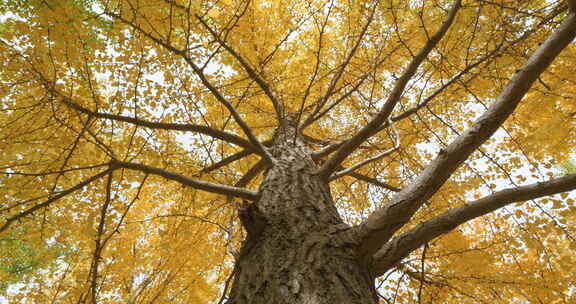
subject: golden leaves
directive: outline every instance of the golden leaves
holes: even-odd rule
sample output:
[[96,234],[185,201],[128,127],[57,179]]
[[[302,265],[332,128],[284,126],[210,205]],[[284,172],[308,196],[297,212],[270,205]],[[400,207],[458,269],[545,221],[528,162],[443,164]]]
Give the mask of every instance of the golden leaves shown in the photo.
[[[304,133],[329,144],[347,138],[377,112],[403,68],[442,20],[450,1],[382,1],[356,52],[345,66],[372,8],[364,1],[120,1],[28,1],[29,8],[20,10],[1,34],[0,59],[0,213],[3,221],[103,170],[112,158],[143,163],[212,182],[234,184],[260,159],[253,155],[206,174],[199,170],[242,150],[237,146],[203,135],[150,129],[127,122],[89,117],[64,105],[56,91],[91,111],[171,124],[199,124],[236,134],[243,134],[228,112],[198,80],[181,54],[166,49],[166,44],[187,55],[234,106],[261,142],[270,139],[277,124],[273,105],[233,56],[226,52],[198,22],[196,13],[265,79],[289,112],[308,114],[334,106]],[[180,302],[205,303],[215,299],[228,272],[233,250],[243,236],[235,218],[236,205],[222,196],[185,188],[176,183],[135,171],[121,170],[114,174],[110,192],[102,178],[18,223],[36,249],[51,241],[70,252],[56,264],[57,271],[35,272],[38,285],[45,279],[45,292],[25,290],[31,295],[63,302],[86,295],[96,239],[110,239],[103,247],[98,287],[115,302],[150,302],[156,295],[167,304],[176,289]],[[485,3],[465,3],[453,27],[410,82],[395,111],[402,150],[361,169],[357,172],[402,188],[418,173],[497,96],[503,84],[551,27],[550,21],[540,25],[549,10],[545,1],[527,1],[510,7]],[[562,296],[568,301],[569,271],[576,262],[572,257],[575,210],[572,196],[560,196],[538,206],[528,203],[469,224],[431,243],[425,263],[429,270],[426,294],[437,294],[436,302],[464,303],[467,293],[485,302],[493,302],[496,286],[512,286],[497,296],[502,302],[518,299],[552,301]],[[485,196],[508,182],[524,183],[539,175],[554,174],[555,167],[573,154],[576,108],[573,63],[575,49],[573,45],[540,80],[502,131],[455,174],[414,218],[408,228],[458,205]],[[330,185],[344,219],[357,223],[374,208],[386,204],[391,192],[346,176]],[[383,130],[346,161],[349,166],[390,147],[394,140]],[[401,296],[408,300],[418,284],[418,276],[411,276],[410,287]],[[419,251],[405,265],[417,271]],[[100,217],[105,201],[111,202],[105,218]],[[258,188],[259,175],[248,187]],[[533,29],[530,39],[519,39]],[[332,87],[333,94],[324,99],[327,90]],[[53,286],[63,285],[61,295]],[[485,56],[481,64],[470,66]]]

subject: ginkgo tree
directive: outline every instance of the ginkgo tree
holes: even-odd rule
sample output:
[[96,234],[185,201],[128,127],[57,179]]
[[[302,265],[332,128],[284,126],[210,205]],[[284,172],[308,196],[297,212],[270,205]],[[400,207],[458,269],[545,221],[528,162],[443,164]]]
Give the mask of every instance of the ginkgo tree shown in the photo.
[[558,169],[574,159],[576,140],[576,2],[572,0],[364,0],[6,0],[0,7],[0,291],[10,303],[571,303],[576,302],[576,207],[570,191],[576,189],[576,173]]

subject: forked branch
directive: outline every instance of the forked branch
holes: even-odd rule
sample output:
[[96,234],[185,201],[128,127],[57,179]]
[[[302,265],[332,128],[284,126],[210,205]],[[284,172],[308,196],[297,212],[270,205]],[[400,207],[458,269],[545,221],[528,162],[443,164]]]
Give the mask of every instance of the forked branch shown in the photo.
[[394,197],[388,205],[376,211],[359,227],[362,246],[361,250],[363,255],[370,256],[391,238],[394,233],[410,220],[413,215],[446,181],[463,162],[487,140],[488,140],[512,113],[531,86],[561,52],[576,36],[576,13],[570,13],[554,33],[544,42],[540,46],[521,69],[519,69],[506,85],[498,97],[484,113],[465,131],[459,136],[429,164],[410,185],[406,187]]
[[456,0],[446,19],[434,35],[429,39],[425,45],[407,66],[401,76],[396,82],[394,88],[381,109],[375,117],[352,137],[343,144],[336,152],[331,159],[329,159],[319,171],[319,175],[327,179],[336,168],[340,164],[363,143],[371,136],[378,132],[380,126],[387,122],[395,106],[404,92],[406,86],[412,78],[421,64],[442,38],[451,26],[461,5],[461,0]]
[[329,180],[334,180],[343,176],[348,175],[358,169],[372,162],[379,160],[384,157],[394,152],[399,149],[400,145],[400,134],[391,120],[387,123],[392,126],[393,131],[395,134],[394,141],[394,145],[393,147],[374,156],[366,159],[346,169],[342,170],[331,176]]
[[229,112],[248,138],[252,145],[257,148],[257,152],[268,162],[273,165],[274,161],[272,157],[259,140],[256,138],[251,129],[241,117],[235,108],[224,96],[220,91],[208,78],[203,71],[189,56],[186,51],[178,48],[142,29],[141,27],[117,14],[112,12],[106,12],[109,16],[114,18],[129,26],[135,30],[148,38],[171,53],[180,57],[188,64],[202,83],[221,104],[226,107]]
[[[343,75],[346,69],[355,55],[362,43],[370,26],[374,20],[375,14],[380,3],[380,1],[375,1],[369,16],[360,33],[355,43],[350,52],[342,64],[341,64],[333,78],[331,80],[327,90],[325,94],[316,101],[316,105],[315,109],[307,118],[301,125],[299,128],[302,129],[311,124],[315,120],[324,114],[317,115],[322,109],[331,96],[334,94],[337,84]],[[364,78],[359,81],[358,87],[359,87],[366,77],[362,77]],[[341,102],[345,97],[340,100]]]
[[269,85],[249,63],[237,52],[224,41],[220,37],[199,15],[195,15],[195,16],[203,26],[221,46],[233,56],[240,64],[250,77],[252,79],[257,83],[262,90],[268,97],[271,101],[273,105],[279,120],[283,118],[284,114],[283,106],[280,101],[275,95]]

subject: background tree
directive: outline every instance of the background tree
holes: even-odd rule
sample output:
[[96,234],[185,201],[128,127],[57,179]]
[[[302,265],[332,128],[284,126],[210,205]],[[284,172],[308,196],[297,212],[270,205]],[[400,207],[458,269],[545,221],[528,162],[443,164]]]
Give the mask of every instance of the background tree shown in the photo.
[[13,284],[3,293],[16,303],[494,303],[574,303],[576,205],[567,192],[576,188],[576,174],[556,169],[570,160],[575,144],[576,89],[574,71],[576,14],[575,1],[507,0],[364,1],[132,0],[8,0],[1,6],[0,89],[0,233],[0,280]]

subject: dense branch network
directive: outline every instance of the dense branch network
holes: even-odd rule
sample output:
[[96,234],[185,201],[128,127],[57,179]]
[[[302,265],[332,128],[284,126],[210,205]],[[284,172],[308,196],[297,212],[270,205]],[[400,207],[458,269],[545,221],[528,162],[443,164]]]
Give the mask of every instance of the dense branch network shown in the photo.
[[[410,117],[428,105],[451,86],[461,81],[475,69],[494,58],[534,32],[536,27],[510,42],[503,42],[463,68],[414,106],[394,116],[393,111],[418,71],[451,27],[462,4],[460,0],[456,0],[440,26],[408,64],[393,86],[383,105],[370,121],[348,139],[338,141],[320,140],[300,133],[308,145],[317,147],[310,157],[322,167],[316,173],[327,182],[349,176],[388,191],[396,192],[388,204],[372,213],[363,223],[351,230],[358,241],[360,253],[372,266],[373,274],[378,276],[395,266],[411,252],[460,225],[510,204],[576,189],[576,175],[572,174],[542,182],[499,191],[480,199],[449,210],[420,224],[404,233],[396,234],[474,152],[494,134],[511,114],[533,84],[560,53],[576,37],[576,0],[568,0],[569,14],[558,28],[511,78],[498,97],[480,117],[454,140],[407,186],[400,188],[358,172],[360,168],[376,162],[400,149],[400,135],[396,123]],[[198,172],[202,174],[211,173],[254,154],[263,158],[251,165],[244,175],[232,186],[208,182],[165,169],[131,161],[117,159],[113,151],[108,152],[108,163],[74,169],[66,168],[70,152],[59,169],[40,173],[8,171],[4,174],[41,177],[51,174],[63,175],[73,171],[87,171],[107,166],[108,168],[87,178],[64,190],[56,191],[57,181],[45,200],[8,218],[0,228],[2,233],[13,223],[107,176],[105,200],[100,210],[101,214],[90,272],[90,295],[95,303],[97,296],[97,284],[102,250],[112,235],[104,236],[105,221],[112,198],[112,174],[117,170],[125,169],[141,172],[144,176],[155,175],[191,188],[256,202],[260,197],[259,193],[245,188],[262,172],[274,166],[276,161],[270,151],[272,140],[260,141],[231,100],[205,73],[204,68],[195,61],[186,48],[180,48],[170,43],[170,35],[165,39],[143,29],[137,22],[108,10],[107,15],[128,26],[173,55],[182,58],[203,85],[230,114],[247,138],[208,126],[184,123],[163,123],[123,115],[106,113],[90,109],[55,88],[57,79],[48,79],[39,73],[46,90],[69,109],[89,118],[78,133],[72,152],[77,143],[88,134],[104,149],[112,150],[92,133],[89,122],[93,119],[107,120],[150,129],[182,131],[205,135],[244,148],[240,151],[218,159]],[[333,74],[323,94],[310,106],[312,112],[300,124],[300,120],[304,115],[304,106],[319,71],[323,35],[332,7],[331,2],[326,18],[320,26],[316,65],[309,83],[303,93],[302,103],[295,120],[299,133],[359,92],[370,77],[367,72],[343,86],[338,86],[366,37],[380,3],[376,1],[350,50],[336,69],[323,77]],[[217,43],[233,57],[252,81],[256,83],[272,104],[277,116],[278,125],[288,118],[282,100],[259,72],[227,41],[224,32],[220,33],[199,15],[192,15]],[[370,149],[365,146],[369,138],[390,127],[394,133],[392,147],[357,162],[346,169],[343,162],[359,149]],[[339,89],[343,91],[338,98],[334,97]],[[28,201],[14,205],[26,206]],[[189,7],[178,7],[188,11]]]
[[483,143],[490,138],[511,114],[533,83],[538,77],[576,36],[576,13],[570,13],[556,31],[544,42],[540,46],[528,60],[526,64],[512,77],[496,100],[468,129],[459,136],[427,166],[412,183],[395,196],[389,204],[370,215],[361,227],[363,254],[370,256],[389,240],[395,232],[406,224],[427,199],[434,195],[437,191],[459,166]]
[[248,138],[252,145],[257,148],[260,155],[269,162],[273,164],[273,159],[260,141],[256,138],[251,129],[241,117],[235,108],[220,91],[208,78],[205,74],[202,68],[198,66],[186,52],[185,50],[179,49],[172,45],[168,42],[164,41],[160,38],[154,36],[150,33],[144,30],[136,24],[113,12],[107,12],[108,15],[131,27],[159,45],[168,51],[182,58],[192,69],[201,82],[212,94],[220,103],[226,107],[236,122],[240,127]]
[[385,123],[389,118],[395,106],[399,101],[408,83],[416,72],[418,68],[446,33],[452,24],[461,5],[461,0],[456,0],[445,21],[432,37],[428,40],[426,44],[407,66],[402,74],[397,80],[393,89],[382,107],[376,116],[365,126],[344,143],[324,165],[319,172],[320,175],[328,178],[339,164],[360,146],[364,142],[371,136],[375,134],[381,125]]

